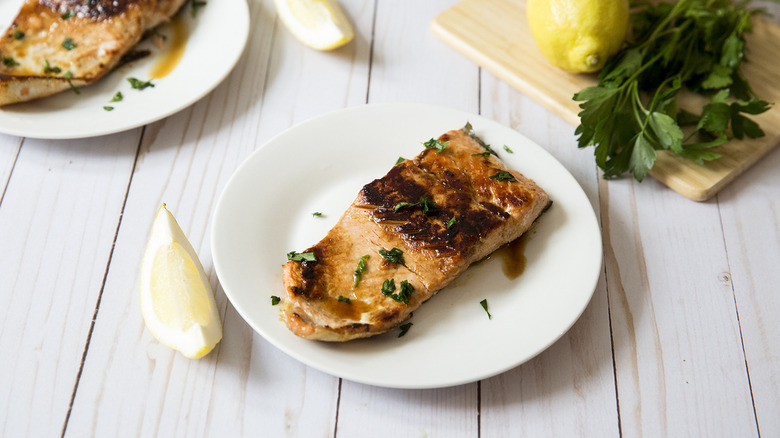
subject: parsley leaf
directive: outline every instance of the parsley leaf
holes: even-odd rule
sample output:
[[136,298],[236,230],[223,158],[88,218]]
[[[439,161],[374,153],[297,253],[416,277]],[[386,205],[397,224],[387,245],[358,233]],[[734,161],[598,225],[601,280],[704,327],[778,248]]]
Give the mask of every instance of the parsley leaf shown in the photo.
[[111,102],[118,102],[123,100],[123,94],[120,92],[116,92],[115,94],[110,101]]
[[390,250],[381,249],[378,251],[384,258],[386,260],[392,263],[403,264],[405,263],[402,250],[394,247]]
[[271,304],[275,306],[276,305],[281,301],[281,298],[277,296],[272,295],[271,298]]
[[432,138],[422,144],[428,149],[435,149],[437,153],[441,153],[449,144],[449,141],[443,143],[440,141]]
[[399,293],[395,293],[396,287],[394,279],[386,279],[383,283],[381,290],[382,294],[389,297],[395,301],[405,303],[403,304],[408,304],[411,295],[414,291],[414,287],[406,280],[401,281]]
[[510,172],[506,171],[500,171],[495,174],[490,176],[489,179],[495,179],[498,181],[503,181],[514,182],[517,180],[516,179]]
[[43,68],[43,73],[46,74],[54,73],[56,74],[61,73],[61,69],[60,68],[55,66],[53,67],[49,64],[48,60],[44,59],[43,62],[44,70]]
[[112,106],[103,106],[103,109],[106,111],[113,111],[114,109],[114,107]]
[[74,11],[72,10],[68,10],[67,12],[61,15],[60,16],[62,20],[67,20],[72,17],[76,15]]
[[366,272],[367,268],[366,261],[371,257],[368,255],[364,255],[359,259],[357,267],[354,272],[354,277],[353,288],[357,287],[362,277],[362,273]]
[[323,213],[321,212],[315,211],[317,212],[313,212],[312,215],[314,217],[322,217],[323,215]]
[[396,165],[401,163],[405,161],[406,159],[403,157],[401,157],[399,156],[395,164],[396,164]]
[[63,43],[60,45],[64,48],[69,51],[75,49],[77,46],[73,40],[73,39],[68,37],[64,39]]
[[511,154],[513,154],[513,152],[507,145],[503,145],[503,149],[507,152]]
[[400,330],[400,332],[398,336],[399,338],[404,336],[409,330],[413,324],[414,323],[409,322],[399,326]]
[[421,207],[423,213],[426,214],[432,213],[436,211],[436,203],[433,201],[428,201],[427,197],[422,196],[419,201],[415,203],[405,202],[398,202],[394,207],[394,213],[403,208]]
[[316,260],[315,254],[312,252],[298,253],[294,251],[290,251],[292,252],[287,253],[287,259],[290,261],[302,261],[315,262]]
[[447,228],[449,229],[450,228],[455,224],[457,219],[456,218],[454,215],[452,218],[445,223],[446,227]]
[[351,300],[348,298],[344,297],[341,295],[340,294],[337,300],[339,302],[343,302],[347,304],[351,304]]
[[207,2],[206,1],[196,0],[192,0],[191,5],[191,14],[192,18],[196,18],[197,13],[200,7],[206,6]]
[[155,85],[153,84],[151,80],[145,82],[140,80],[132,77],[127,79],[133,89],[142,90],[146,89],[146,88],[150,87],[154,88]]
[[20,40],[24,38],[25,37],[25,33],[17,29],[18,30],[14,30],[13,36],[15,40]]
[[483,299],[480,303],[480,304],[484,310],[487,314],[490,320],[491,319],[492,321],[492,316],[489,311],[488,308],[488,304],[487,299]]
[[8,68],[9,68],[21,65],[12,57],[3,57],[2,60],[4,66]]

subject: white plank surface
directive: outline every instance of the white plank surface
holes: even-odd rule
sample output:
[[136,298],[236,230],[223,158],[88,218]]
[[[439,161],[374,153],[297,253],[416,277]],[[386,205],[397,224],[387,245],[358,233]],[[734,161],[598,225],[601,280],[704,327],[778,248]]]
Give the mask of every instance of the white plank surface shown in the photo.
[[[0,302],[0,437],[74,436],[465,437],[522,436],[780,436],[780,269],[780,175],[780,151],[775,151],[708,203],[693,203],[653,181],[600,180],[591,152],[578,150],[572,127],[438,41],[429,30],[429,20],[458,0],[344,0],[340,2],[357,29],[354,43],[333,52],[315,52],[296,41],[276,18],[273,0],[249,0],[253,30],[245,54],[230,77],[205,99],[174,116],[144,128],[112,136],[70,141],[29,140],[0,134]],[[577,178],[602,221],[605,270],[586,311],[573,328],[545,352],[517,368],[478,383],[431,390],[386,389],[344,381],[309,368],[282,353],[251,330],[228,302],[213,271],[209,243],[211,213],[221,190],[239,164],[267,140],[299,122],[333,110],[367,103],[421,101],[478,113],[516,129],[551,152]],[[161,202],[166,202],[197,250],[214,288],[223,319],[224,339],[210,355],[193,362],[158,344],[145,328],[139,310],[138,272],[154,215]],[[780,5],[761,2],[778,14]]]
[[18,156],[0,210],[0,276],[4,285],[0,300],[3,315],[0,321],[0,389],[0,430],[3,436],[48,436],[59,434],[63,426],[98,296],[101,288],[137,147],[139,130],[111,136],[77,141],[50,141],[26,140]]
[[[617,412],[612,361],[606,288],[602,277],[590,304],[575,326],[548,350],[520,367],[483,382],[481,410],[483,436],[616,436],[618,432],[617,415],[603,415],[607,409]],[[576,150],[576,140],[570,126],[489,73],[482,71],[481,114],[516,129],[544,147],[571,171],[589,197],[597,215],[599,201],[596,170],[589,153]]]
[[751,385],[759,429],[763,436],[772,436],[780,431],[780,329],[780,256],[780,200],[777,195],[777,188],[780,184],[780,176],[777,171],[780,166],[780,150],[776,150],[755,166],[753,171],[719,194],[718,199],[726,244],[731,281]]

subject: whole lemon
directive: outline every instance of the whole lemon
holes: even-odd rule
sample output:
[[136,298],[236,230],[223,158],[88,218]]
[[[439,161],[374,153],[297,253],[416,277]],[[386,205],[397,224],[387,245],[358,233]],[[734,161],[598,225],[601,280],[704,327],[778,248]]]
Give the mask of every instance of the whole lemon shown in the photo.
[[531,33],[540,50],[551,63],[563,69],[573,73],[595,72],[601,69],[609,57],[619,50],[625,39],[629,26],[629,7],[628,0],[527,0],[527,16]]

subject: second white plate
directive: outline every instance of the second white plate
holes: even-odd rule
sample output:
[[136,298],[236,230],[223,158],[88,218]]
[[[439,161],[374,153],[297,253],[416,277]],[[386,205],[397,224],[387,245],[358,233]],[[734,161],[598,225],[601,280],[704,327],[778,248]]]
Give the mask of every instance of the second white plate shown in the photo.
[[[225,293],[240,315],[269,342],[309,366],[353,381],[387,387],[410,388],[444,387],[475,381],[511,369],[543,351],[565,333],[578,318],[590,300],[600,273],[602,254],[600,228],[587,197],[570,173],[542,148],[511,129],[477,115],[446,108],[416,104],[388,104],[357,107],[331,113],[293,127],[265,144],[244,162],[229,181],[218,202],[213,219],[211,241],[214,264]],[[282,268],[288,251],[305,249],[323,238],[365,184],[384,175],[400,156],[410,158],[422,151],[422,142],[463,125],[470,120],[477,134],[494,147],[507,164],[536,181],[551,197],[555,203],[538,221],[524,251],[528,261],[524,273],[513,281],[502,273],[502,259],[494,257],[473,266],[414,313],[411,330],[399,339],[397,330],[373,338],[336,344],[302,340],[288,331],[270,300],[271,295],[282,296]],[[493,319],[489,319],[479,303],[487,298]],[[515,152],[511,155],[500,148],[506,144]],[[314,217],[312,212],[324,212],[324,217]]]
[[[0,107],[0,133],[35,138],[57,139],[80,138],[109,134],[135,128],[164,118],[192,104],[213,90],[230,72],[242,54],[249,32],[249,11],[245,0],[222,0],[209,2],[198,10],[194,20],[190,15],[190,2],[186,3],[181,13],[189,31],[185,52],[175,69],[166,77],[153,81],[155,87],[140,91],[131,88],[126,78],[134,77],[145,82],[149,77],[149,73],[157,59],[157,51],[149,41],[142,41],[138,47],[152,49],[152,55],[124,66],[110,73],[92,85],[80,88],[80,95],[66,91],[53,96],[29,102]],[[22,4],[22,0],[8,1],[4,0],[0,6],[0,18],[3,30],[12,22]],[[114,103],[109,102],[117,91],[123,92],[124,100]],[[114,111],[104,111],[103,106],[114,106]],[[162,34],[167,33],[163,25]]]

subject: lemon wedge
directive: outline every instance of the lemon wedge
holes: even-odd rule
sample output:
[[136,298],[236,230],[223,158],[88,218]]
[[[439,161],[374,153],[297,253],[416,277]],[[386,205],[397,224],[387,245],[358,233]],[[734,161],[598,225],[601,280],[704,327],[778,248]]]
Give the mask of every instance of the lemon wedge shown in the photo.
[[354,34],[352,26],[335,0],[275,0],[276,9],[281,20],[294,36],[306,45],[318,50],[331,50],[342,46],[353,40]]
[[182,353],[186,357],[195,359],[203,356],[210,352],[222,338],[222,328],[213,293],[207,277],[195,252],[182,230],[164,204],[158,209],[147,248],[143,258],[141,273],[141,307],[145,324],[154,337],[163,344]]

